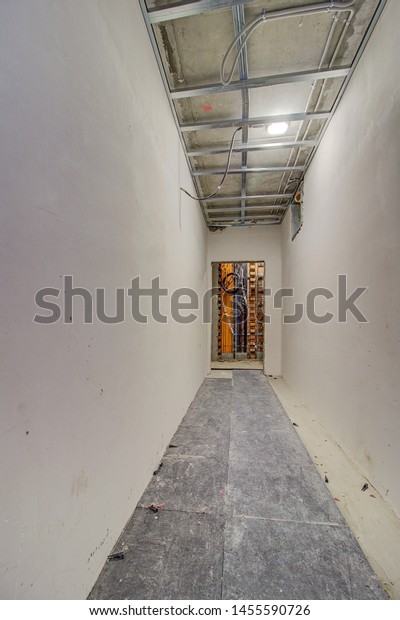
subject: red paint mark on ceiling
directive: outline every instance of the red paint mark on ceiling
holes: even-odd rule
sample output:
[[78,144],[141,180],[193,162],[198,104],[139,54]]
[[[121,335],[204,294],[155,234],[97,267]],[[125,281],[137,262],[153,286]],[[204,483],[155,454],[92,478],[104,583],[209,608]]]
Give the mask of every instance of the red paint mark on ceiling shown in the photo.
[[211,112],[213,110],[213,106],[210,104],[205,104],[201,106],[203,111],[206,112]]

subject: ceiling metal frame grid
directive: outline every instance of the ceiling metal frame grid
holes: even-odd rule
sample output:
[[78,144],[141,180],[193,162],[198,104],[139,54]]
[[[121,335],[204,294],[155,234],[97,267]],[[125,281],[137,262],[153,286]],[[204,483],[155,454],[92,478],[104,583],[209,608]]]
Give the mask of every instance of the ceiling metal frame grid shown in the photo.
[[[153,28],[156,24],[213,11],[231,8],[235,37],[240,33],[245,25],[244,7],[258,4],[261,0],[201,0],[194,2],[185,0],[148,9],[145,0],[139,0],[140,5],[180,139],[207,227],[222,227],[257,225],[273,225],[281,223],[313,159],[383,10],[388,0],[380,0],[350,66],[334,68],[333,63],[347,29],[345,25],[327,69],[322,69],[324,55],[328,48],[334,27],[332,26],[318,70],[304,71],[250,78],[248,74],[247,44],[245,44],[239,56],[239,79],[227,85],[217,83],[191,88],[170,88]],[[202,199],[204,194],[199,185],[199,177],[207,175],[223,175],[225,170],[221,168],[194,169],[191,159],[195,157],[229,152],[229,146],[192,150],[188,149],[183,135],[188,132],[242,127],[241,145],[233,145],[233,151],[241,154],[241,167],[230,167],[228,174],[241,175],[241,193],[235,196],[220,196]],[[344,78],[330,111],[322,111],[309,111],[310,97],[304,112],[298,113],[261,116],[249,118],[249,89],[304,82],[316,83],[322,80],[322,86],[329,78]],[[180,123],[174,102],[179,99],[219,93],[240,90],[242,103],[242,118],[193,123]],[[306,122],[306,130],[301,140],[298,132],[295,140],[289,140],[276,143],[254,144],[248,143],[248,131],[250,127],[274,122],[300,122],[300,128]],[[284,189],[276,194],[247,194],[247,176],[262,173],[277,172],[282,173],[280,188],[284,182],[285,174],[290,173]],[[291,149],[287,165],[248,167],[248,153],[252,151],[283,149]],[[315,140],[305,140],[310,125],[313,120],[322,121],[322,126]],[[301,149],[310,149],[304,165],[297,165]],[[240,207],[226,205],[209,208],[208,203],[227,203],[239,200]],[[275,203],[254,206],[247,204],[252,200],[263,200]],[[297,173],[296,180],[289,181],[293,172]],[[297,153],[291,166],[290,161],[296,149]],[[270,213],[256,214],[264,209]],[[327,10],[332,2],[326,1]],[[240,212],[240,216],[228,215]],[[314,6],[305,2],[304,6]],[[289,184],[293,188],[288,192]]]

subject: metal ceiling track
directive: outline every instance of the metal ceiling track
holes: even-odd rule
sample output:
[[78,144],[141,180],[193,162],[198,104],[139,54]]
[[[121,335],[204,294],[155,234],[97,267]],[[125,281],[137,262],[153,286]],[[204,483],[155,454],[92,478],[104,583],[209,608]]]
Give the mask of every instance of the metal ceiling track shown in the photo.
[[[140,5],[151,42],[153,48],[183,149],[192,177],[206,224],[218,227],[218,221],[224,227],[235,225],[251,225],[252,221],[259,225],[267,225],[281,223],[290,203],[270,205],[263,205],[265,209],[279,210],[283,215],[246,215],[247,210],[258,210],[263,207],[249,207],[246,202],[256,197],[247,195],[246,184],[248,174],[289,173],[297,173],[290,194],[284,192],[273,195],[257,195],[259,199],[275,198],[281,200],[293,196],[311,163],[355,70],[383,10],[388,0],[380,0],[369,26],[350,66],[338,68],[330,65],[328,68],[252,78],[248,78],[247,53],[245,44],[239,57],[239,79],[225,86],[221,84],[210,84],[198,87],[170,89],[153,29],[153,25],[168,21],[196,15],[207,12],[232,9],[235,34],[241,32],[245,24],[244,15],[244,5],[251,5],[260,0],[215,0],[181,1],[168,4],[158,8],[147,9],[145,0],[139,0]],[[241,196],[229,197],[219,196],[209,202],[240,201],[240,206],[211,209],[204,204],[210,201],[201,198],[202,192],[198,182],[200,176],[222,175],[226,170],[218,168],[193,168],[191,158],[229,152],[229,147],[211,148],[188,151],[184,138],[185,133],[224,128],[234,128],[239,126],[243,127],[241,144],[234,146],[233,150],[242,154],[242,164],[240,168],[230,168],[227,174],[242,174]],[[248,93],[249,89],[304,82],[318,82],[334,78],[342,79],[342,83],[332,108],[328,111],[309,110],[299,113],[249,118],[249,106]],[[176,100],[222,93],[229,91],[242,91],[242,118],[231,119],[227,118],[205,123],[180,123],[174,103]],[[315,120],[323,121],[318,137],[314,140],[297,139],[289,142],[254,144],[248,143],[248,128],[281,121],[290,122],[309,123]],[[247,167],[247,155],[249,151],[276,149],[282,148],[303,149],[311,149],[305,165],[296,165],[297,159],[290,166],[288,161],[286,166]],[[210,217],[216,210],[220,213],[229,210],[240,212],[239,216]],[[326,1],[327,10],[336,10],[330,8],[331,2]],[[312,8],[312,3],[304,6]]]
[[243,216],[239,215],[237,216],[225,216],[216,218],[210,220],[214,225],[219,222],[235,221],[240,220],[254,221],[267,220],[272,220],[270,219],[276,220],[280,218],[275,215],[255,215]]
[[[270,167],[265,167],[237,168],[230,168],[227,174],[241,174],[244,172],[247,174],[272,173],[293,171],[298,172],[305,172],[305,166],[272,166]],[[195,177],[200,176],[217,175],[221,175],[224,173],[224,169],[209,169],[206,168],[202,169],[192,170],[192,176]]]
[[232,202],[242,200],[247,200],[245,201],[254,200],[271,200],[283,198],[290,198],[293,193],[287,194],[280,193],[282,194],[269,194],[249,195],[243,194],[240,196],[222,196],[211,198],[203,199],[199,199],[203,202],[210,202],[214,203],[219,202]]
[[300,113],[277,115],[254,117],[245,119],[241,118],[240,119],[224,120],[206,123],[182,124],[179,128],[181,132],[191,132],[224,128],[234,128],[240,126],[246,125],[249,127],[261,127],[265,125],[277,122],[297,122],[313,120],[325,120],[329,118],[331,113],[329,112],[317,112],[315,113]]
[[[318,141],[310,140],[304,141],[288,141],[277,143],[266,143],[258,144],[246,143],[239,145],[233,146],[233,152],[271,150],[290,148],[311,148],[318,145]],[[197,157],[217,154],[228,153],[230,149],[230,146],[216,148],[202,149],[195,151],[188,151],[187,153],[188,157]]]
[[[268,210],[276,210],[282,213],[286,209],[289,204],[288,202],[286,205],[281,205],[277,206],[273,205],[247,206],[246,209],[246,213],[251,211]],[[222,207],[217,207],[215,208],[208,208],[208,214],[218,213],[220,214],[236,212],[240,210],[240,207],[230,207],[226,208]]]
[[235,91],[252,88],[257,88],[288,84],[327,79],[347,77],[352,68],[349,67],[333,69],[305,71],[254,78],[250,78],[246,80],[232,81],[229,85],[225,86],[221,84],[212,84],[194,88],[185,88],[173,89],[170,93],[172,99],[192,98],[193,97],[231,91]]
[[148,14],[148,19],[151,24],[161,23],[165,21],[187,17],[211,11],[228,9],[236,6],[253,4],[258,0],[198,0],[197,2],[189,1],[184,1],[172,3],[161,8],[157,8],[149,9]]
[[242,222],[241,220],[238,221],[232,218],[232,220],[228,222],[213,222],[209,225],[211,229],[218,230],[221,228],[232,228],[250,226],[255,226],[253,225],[262,226],[274,226],[281,223],[281,219],[277,218],[273,220],[255,221],[254,218],[250,220]]

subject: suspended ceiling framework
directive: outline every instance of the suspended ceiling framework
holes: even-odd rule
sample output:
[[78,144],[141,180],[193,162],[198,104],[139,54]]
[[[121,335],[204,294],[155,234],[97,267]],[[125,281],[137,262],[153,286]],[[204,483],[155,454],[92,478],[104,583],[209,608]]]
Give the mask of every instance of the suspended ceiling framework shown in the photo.
[[[178,129],[206,223],[212,229],[219,227],[280,224],[298,189],[387,0],[365,0],[307,3],[303,0],[204,0],[169,3],[164,0],[139,0]],[[224,56],[235,37],[259,15],[259,20],[244,45],[230,83],[225,85],[221,81],[221,66]],[[266,128],[273,122],[286,122],[289,128],[284,135],[273,137]],[[227,164],[232,138],[236,130],[229,170],[221,189],[212,197],[222,180]],[[241,42],[241,37],[227,60],[225,82]]]

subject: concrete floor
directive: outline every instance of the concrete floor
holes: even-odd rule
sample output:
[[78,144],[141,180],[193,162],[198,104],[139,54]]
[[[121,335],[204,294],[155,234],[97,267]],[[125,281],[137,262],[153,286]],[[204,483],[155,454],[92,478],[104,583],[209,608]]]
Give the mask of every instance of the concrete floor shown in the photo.
[[249,360],[245,359],[241,360],[234,360],[230,360],[218,361],[211,361],[211,369],[246,369],[250,369],[254,370],[256,369],[263,370],[263,360]]
[[[106,564],[91,594],[90,599],[161,599],[195,600],[202,599],[290,600],[309,599],[385,599],[386,595],[345,522],[312,461],[264,375],[260,371],[233,370],[233,379],[206,379],[163,457],[163,467],[150,483],[113,552],[124,551],[124,559]],[[165,505],[154,514],[148,507],[152,503]]]

